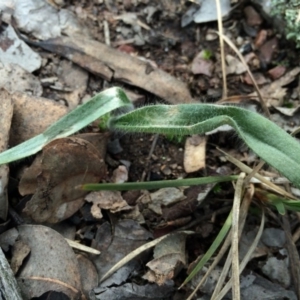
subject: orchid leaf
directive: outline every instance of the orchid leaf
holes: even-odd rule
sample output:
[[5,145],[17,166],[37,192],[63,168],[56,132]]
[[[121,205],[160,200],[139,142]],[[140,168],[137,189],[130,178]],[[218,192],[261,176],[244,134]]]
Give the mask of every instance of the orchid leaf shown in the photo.
[[299,142],[270,120],[257,113],[238,107],[207,104],[181,104],[179,105],[156,105],[143,107],[122,115],[112,117],[109,122],[109,128],[113,130],[125,132],[140,132],[157,133],[173,135],[181,135],[202,134],[210,131],[222,125],[227,124],[233,127],[246,144],[262,159],[278,170],[281,174],[287,177],[296,186],[300,187],[300,146]]

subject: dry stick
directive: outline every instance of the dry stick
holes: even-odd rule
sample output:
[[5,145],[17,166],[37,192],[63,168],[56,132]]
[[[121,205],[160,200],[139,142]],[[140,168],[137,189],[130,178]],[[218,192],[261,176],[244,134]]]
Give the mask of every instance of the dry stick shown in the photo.
[[224,41],[234,50],[236,54],[244,65],[252,81],[258,95],[261,105],[266,116],[270,119],[271,116],[269,111],[259,90],[259,88],[248,66],[246,62],[241,54],[235,46],[230,40],[229,38],[222,34],[216,31],[217,34],[221,36]]
[[219,38],[220,45],[221,63],[222,71],[223,85],[223,89],[222,98],[226,98],[227,96],[227,89],[226,70],[225,58],[224,47],[224,41],[222,37],[223,35],[222,14],[221,16],[221,13],[220,0],[215,0],[216,2],[217,13],[218,19],[218,29],[220,33]]
[[[214,299],[220,292],[225,281],[231,265],[233,260],[232,261],[233,253],[233,243],[229,252],[218,281],[213,293],[211,299]],[[241,209],[240,222],[241,226],[240,227],[238,239],[240,238],[244,227],[248,211],[254,192],[254,187],[255,186],[251,185],[251,189],[247,190],[246,194],[245,194]],[[235,198],[237,193],[237,189],[236,188]]]
[[255,176],[255,174],[258,174],[259,170],[264,166],[265,162],[262,160],[261,160],[258,165],[253,168],[252,172],[249,173],[245,179],[245,185],[246,187],[249,183],[251,179],[251,178]]
[[[281,195],[288,198],[296,200],[298,199],[293,195],[280,188],[279,187],[268,180],[261,175],[257,173],[254,176],[255,178],[259,180],[266,185],[271,189]],[[244,172],[248,174],[252,172],[253,171],[252,168],[251,168],[246,165],[228,154],[219,148],[217,147],[216,149],[225,155],[228,160],[234,164]]]
[[[260,227],[258,232],[254,240],[249,249],[249,250],[242,261],[240,265],[240,275],[244,269],[251,258],[252,255],[255,250],[263,232],[265,220],[265,214],[263,209],[262,211],[262,215]],[[231,279],[230,279],[217,297],[212,300],[221,300],[227,293],[230,290],[231,286]]]
[[[235,52],[245,67],[252,81],[258,95],[258,97],[259,99],[264,112],[267,118],[271,119],[271,116],[266,104],[261,94],[258,86],[246,62],[241,54],[235,46],[230,40],[231,39],[227,38],[221,31],[217,34],[219,34],[220,39],[224,40]],[[258,165],[258,168],[255,168],[255,172],[258,172],[262,167],[264,164],[264,162],[263,162]],[[248,183],[253,175],[254,177],[254,173],[250,173],[247,178],[247,181]]]
[[[191,300],[194,295],[195,295],[197,291],[205,281],[212,271],[222,258],[230,245],[231,241],[231,230],[230,230],[221,248],[220,249],[218,254],[208,269],[206,273],[196,287],[193,292],[188,298],[187,300]],[[243,230],[247,214],[254,192],[254,187],[255,186],[251,185],[251,189],[248,189],[244,197],[244,201],[242,202],[240,220],[240,235]]]
[[146,169],[148,169],[149,165],[149,160],[150,160],[156,146],[159,135],[160,134],[155,134],[152,143],[147,159],[147,162],[144,170],[141,177],[141,181],[144,181],[147,173]]
[[238,250],[239,244],[239,218],[241,198],[243,193],[244,185],[245,173],[241,173],[237,181],[235,193],[234,198],[233,208],[232,225],[232,242],[231,246],[232,258],[232,297],[236,300],[240,300],[240,295],[239,272],[239,248]]
[[230,211],[231,209],[230,205],[225,207],[223,207],[215,211],[204,215],[200,217],[197,217],[197,219],[192,221],[189,223],[181,227],[176,229],[175,231],[180,231],[187,230],[203,222],[203,221],[211,219],[213,216],[214,215],[218,215],[226,213]]
[[231,242],[232,258],[232,282],[233,280],[232,289],[232,295],[233,299],[238,300],[241,298],[240,291],[240,283],[239,260],[239,220],[240,210],[241,198],[243,193],[244,185],[244,180],[246,176],[246,173],[241,173],[238,180],[237,179],[235,194],[234,192],[234,197],[232,211],[233,209],[232,220],[232,238]]

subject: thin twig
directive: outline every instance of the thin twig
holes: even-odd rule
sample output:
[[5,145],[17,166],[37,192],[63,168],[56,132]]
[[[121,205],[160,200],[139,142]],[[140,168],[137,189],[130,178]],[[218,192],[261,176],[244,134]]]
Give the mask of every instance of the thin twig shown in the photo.
[[[256,173],[254,176],[257,179],[264,184],[269,188],[281,195],[291,199],[297,200],[297,198],[293,195],[287,192],[271,182],[265,178],[261,175]],[[254,170],[243,163],[236,159],[232,156],[228,154],[224,151],[217,147],[216,149],[225,155],[228,160],[234,164],[239,168],[240,168],[242,172],[244,172],[248,174],[252,172]]]
[[236,54],[239,58],[245,67],[252,81],[258,96],[265,115],[266,115],[266,117],[270,119],[271,115],[267,106],[262,96],[258,86],[245,60],[234,44],[231,42],[229,38],[219,32],[216,31],[217,34],[221,36],[224,41],[234,50]]
[[[245,195],[242,203],[240,219],[239,220],[239,229],[240,227],[239,234],[239,238],[240,238],[244,227],[248,211],[254,192],[254,186],[252,185],[250,189],[248,189]],[[218,281],[213,293],[211,299],[214,299],[220,292],[227,276],[229,272],[230,265],[232,264],[232,245],[231,248],[229,252]]]
[[[220,249],[218,254],[210,266],[206,273],[196,287],[193,292],[188,298],[187,300],[191,300],[192,298],[196,293],[205,281],[215,267],[220,261],[225,254],[231,242],[231,231],[230,231],[227,236],[221,248]],[[240,235],[243,230],[248,210],[254,193],[254,188],[251,184],[251,188],[246,191],[243,202],[242,201],[240,220],[240,226],[239,224],[240,230]],[[220,289],[223,286],[221,285]]]
[[149,162],[152,156],[158,140],[159,136],[159,134],[155,134],[151,146],[147,159],[147,162],[144,170],[141,177],[141,181],[144,181],[147,174],[146,168],[147,170],[149,166]]
[[244,187],[244,180],[246,175],[245,173],[241,173],[237,181],[235,193],[234,198],[233,208],[232,227],[232,243],[231,247],[232,257],[232,295],[233,299],[238,300],[240,299],[240,295],[239,272],[239,248],[238,250],[239,242],[239,217],[241,198],[243,193]]
[[262,160],[261,159],[257,166],[254,167],[252,171],[253,172],[251,172],[246,176],[245,181],[245,185],[246,187],[249,183],[251,179],[251,178],[255,176],[255,174],[257,174],[264,165],[266,163]]
[[[261,223],[257,234],[247,253],[242,261],[240,265],[240,275],[244,269],[251,258],[251,257],[257,246],[263,232],[265,220],[265,215],[264,210],[262,210],[262,214]],[[227,293],[230,289],[231,285],[231,279],[230,279],[217,297],[212,300],[221,300]]]
[[227,89],[226,70],[225,58],[224,45],[224,41],[222,37],[223,35],[223,30],[222,17],[220,4],[220,0],[215,0],[216,2],[217,11],[218,21],[218,29],[220,33],[219,38],[220,47],[221,61],[222,72],[223,84],[223,89],[222,98],[226,98],[227,96]]

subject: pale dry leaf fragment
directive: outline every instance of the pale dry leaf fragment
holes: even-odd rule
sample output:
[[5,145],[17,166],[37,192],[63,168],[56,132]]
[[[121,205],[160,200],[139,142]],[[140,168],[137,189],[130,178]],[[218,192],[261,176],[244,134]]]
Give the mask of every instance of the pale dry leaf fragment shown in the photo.
[[123,183],[127,181],[128,181],[128,172],[127,168],[123,165],[122,165],[113,171],[112,182],[115,183]]
[[154,282],[160,285],[164,284],[168,279],[173,279],[186,263],[185,243],[186,239],[186,234],[175,234],[170,236],[155,246],[154,253],[154,259],[146,264],[150,270],[142,277],[150,282]]
[[194,135],[192,136],[187,138],[185,143],[184,156],[184,168],[185,172],[190,173],[195,172],[201,169],[205,168],[206,150],[206,145],[207,137],[205,136]]
[[[25,195],[34,194],[37,188],[38,180],[38,176],[42,171],[42,162],[43,156],[42,154],[38,154],[33,162],[30,167],[26,168],[23,173],[18,187],[19,189],[19,193],[24,196]],[[73,215],[84,203],[84,199],[82,198],[77,200],[65,203],[63,203],[57,207],[52,215],[48,220],[49,223],[56,223]],[[93,145],[96,149],[99,157],[104,157],[106,152],[106,146],[108,134],[94,133],[83,133],[75,136],[75,137],[83,139],[87,141]]]
[[[107,272],[109,270],[124,257],[131,252],[147,242],[150,239],[152,239],[152,234],[136,222],[132,220],[121,220],[115,225],[114,236],[106,251],[103,251],[100,256],[93,258],[93,261],[95,264],[98,272],[99,278],[102,278]],[[127,279],[130,274],[140,263],[142,257],[139,257],[134,260],[132,260],[123,267],[117,272],[115,273],[103,283],[119,284]]]
[[10,134],[10,145],[13,146],[25,141],[45,131],[48,127],[54,123],[64,115],[67,114],[68,110],[66,107],[51,100],[44,98],[36,97],[25,94],[19,92],[15,92],[12,97],[14,106],[13,122]]
[[97,219],[101,219],[102,217],[101,209],[105,209],[111,211],[109,212],[115,213],[126,210],[130,210],[132,209],[122,197],[120,192],[114,191],[98,191],[96,192],[92,192],[88,194],[85,198],[85,202],[86,201],[93,204],[91,210],[92,215]]
[[286,249],[282,249],[281,248],[280,253],[283,257],[286,257],[284,259],[275,257],[274,256],[268,257],[265,263],[262,267],[261,270],[263,274],[273,281],[280,283],[283,287],[288,288],[291,284],[291,277],[289,269],[289,260],[288,255]]
[[24,225],[17,228],[20,235],[20,240],[29,245],[31,253],[26,263],[20,270],[17,276],[17,280],[22,292],[24,299],[31,299],[35,297],[39,297],[43,294],[49,291],[56,291],[61,292],[71,299],[80,299],[81,295],[81,286],[79,269],[76,257],[72,249],[61,235],[55,231],[47,227],[39,225]]
[[58,11],[59,23],[61,31],[64,35],[71,36],[80,35],[87,36],[91,36],[91,34],[88,27],[83,24],[71,10],[67,9],[61,9]]
[[[58,213],[57,217],[62,214],[60,206],[66,203],[77,200],[78,201],[84,197],[87,192],[74,187],[86,183],[96,183],[106,174],[106,167],[103,159],[96,148],[90,143],[82,139],[73,137],[74,138],[64,138],[55,140],[46,145],[43,150],[42,165],[42,169],[40,173],[37,177],[37,189],[29,202],[27,202],[24,212],[38,222],[44,222],[52,220],[54,212]],[[78,202],[73,205],[77,206]]]
[[42,155],[41,153],[36,156],[36,157],[33,162],[29,167],[25,168],[21,176],[21,178],[18,187],[19,193],[23,196],[32,194],[36,191],[37,185],[37,177],[40,172],[41,172],[42,168]]
[[[285,97],[287,88],[285,88],[285,86],[292,82],[300,72],[300,67],[295,67],[295,68],[285,73],[283,76],[269,84],[260,88],[260,91],[264,99],[268,99],[266,102],[267,106],[275,106],[273,107],[281,106]],[[256,97],[256,92],[249,94],[251,97],[251,95],[255,95]]]
[[[258,86],[259,85],[265,84],[270,82],[263,74],[259,72],[256,72],[252,74]],[[251,78],[247,72],[243,77],[243,81],[247,84],[249,85],[253,85],[253,82]]]
[[205,57],[205,51],[203,50],[195,56],[192,63],[191,68],[192,73],[196,75],[197,74],[203,74],[208,76],[211,77],[214,69],[214,63],[209,59]]
[[[8,146],[9,134],[12,120],[13,112],[13,104],[10,93],[6,91],[3,87],[0,91],[0,101],[1,105],[0,116],[0,153],[6,150]],[[7,187],[9,178],[9,169],[7,165],[2,165],[0,168],[0,220],[6,221],[7,218],[8,208]]]
[[177,188],[171,187],[167,188],[163,188],[158,190],[158,191],[151,193],[150,194],[151,201],[152,203],[156,203],[164,206],[168,206],[178,202],[185,199],[186,197],[183,192],[183,191]]
[[140,224],[146,224],[145,219],[143,215],[140,210],[138,205],[135,205],[132,210],[129,211],[122,214],[122,219],[130,219],[135,221],[139,223]]
[[286,116],[291,117],[295,116],[299,111],[300,109],[300,105],[297,106],[293,108],[281,107],[274,107],[275,109],[276,110],[280,112],[282,114]]
[[33,51],[25,42],[20,39],[16,33],[11,25],[8,25],[0,34],[0,60],[3,65],[9,64],[13,64],[18,65],[28,72],[33,72],[41,67],[42,60],[39,54]]
[[35,96],[41,96],[43,91],[40,81],[33,75],[18,65],[14,64],[5,64],[0,63],[0,87],[3,87],[11,93],[16,92],[24,92],[29,93]]
[[[170,188],[164,188],[160,189],[156,192],[150,193],[150,200],[148,204],[148,208],[154,212],[159,215],[162,215],[162,207],[165,206],[171,205],[175,203],[185,199],[186,198],[184,194],[183,195],[183,191],[173,187],[168,187]],[[146,194],[144,198],[142,198],[143,203],[147,203],[147,197]]]
[[12,250],[11,267],[11,268],[14,274],[16,274],[19,270],[22,265],[24,260],[29,254],[31,250],[27,243],[26,243],[21,240],[18,241],[17,240],[13,246]]
[[246,66],[237,58],[231,55],[226,55],[226,64],[227,62],[226,69],[226,73],[227,75],[231,74],[235,74],[239,75],[246,72],[247,70]]

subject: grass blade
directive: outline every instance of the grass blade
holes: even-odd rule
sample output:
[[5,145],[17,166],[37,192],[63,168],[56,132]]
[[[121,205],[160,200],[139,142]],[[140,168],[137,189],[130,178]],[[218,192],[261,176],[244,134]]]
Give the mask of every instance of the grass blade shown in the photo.
[[223,226],[214,241],[210,247],[196,266],[182,284],[181,287],[190,281],[203,267],[214,254],[217,249],[225,238],[231,227],[232,221],[232,211],[231,211],[228,216]]
[[119,191],[138,190],[148,190],[169,187],[190,186],[197,185],[224,182],[237,180],[238,176],[216,176],[197,178],[184,179],[170,180],[165,180],[145,182],[133,182],[117,184],[113,183],[93,184],[87,184],[80,186],[84,190],[92,191],[107,190]]

